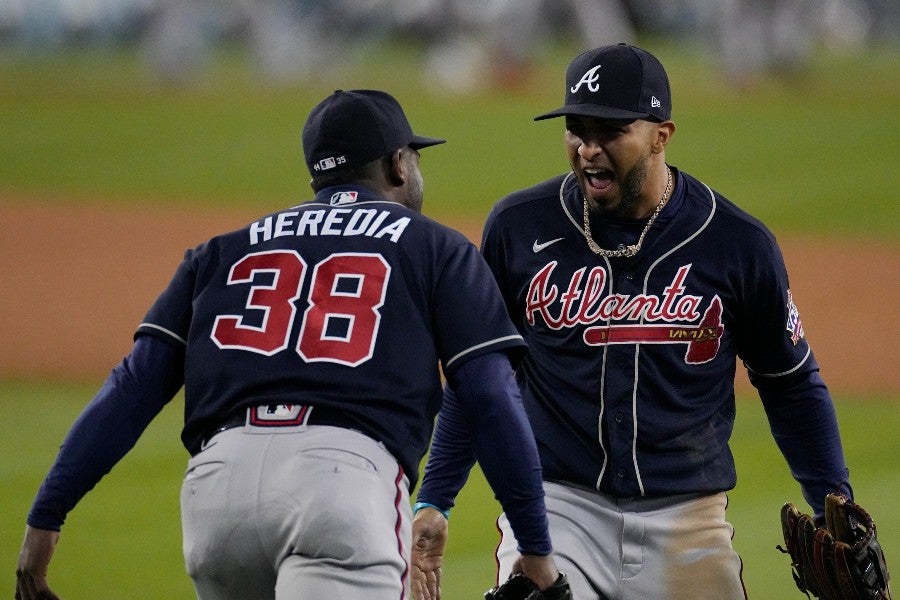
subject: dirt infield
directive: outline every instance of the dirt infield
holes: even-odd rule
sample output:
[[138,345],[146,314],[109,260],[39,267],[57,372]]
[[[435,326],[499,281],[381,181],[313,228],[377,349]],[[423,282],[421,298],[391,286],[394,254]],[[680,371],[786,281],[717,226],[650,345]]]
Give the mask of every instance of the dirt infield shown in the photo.
[[[133,329],[174,272],[184,250],[221,231],[237,228],[258,215],[247,211],[211,212],[165,208],[124,209],[120,206],[78,205],[62,209],[58,203],[0,197],[0,273],[4,287],[0,299],[0,378],[35,379],[100,379],[129,351]],[[780,240],[792,279],[792,292],[826,380],[836,393],[900,393],[900,369],[893,353],[900,341],[900,316],[896,307],[900,296],[900,247],[883,242],[845,241],[839,244],[826,239],[782,236]],[[451,222],[475,241],[480,233],[480,223]],[[738,379],[746,387],[744,375]]]

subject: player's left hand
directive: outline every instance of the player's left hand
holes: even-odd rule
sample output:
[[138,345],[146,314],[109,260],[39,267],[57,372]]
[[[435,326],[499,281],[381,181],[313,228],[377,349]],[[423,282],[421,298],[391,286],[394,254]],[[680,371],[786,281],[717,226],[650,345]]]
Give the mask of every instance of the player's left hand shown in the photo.
[[448,521],[438,510],[427,507],[418,511],[413,519],[412,566],[411,580],[412,596],[414,600],[441,600],[441,577],[442,563],[448,532]]
[[22,548],[20,552],[16,574],[17,579],[15,596],[15,600],[59,600],[58,596],[50,589],[46,579],[49,564],[59,538],[59,532],[55,531],[38,529],[27,526]]
[[877,539],[875,524],[868,512],[847,497],[837,494],[827,494],[825,501],[825,524],[821,528],[817,526],[812,516],[800,512],[796,506],[789,502],[782,507],[781,516],[785,547],[778,546],[779,550],[790,555],[794,581],[803,593],[824,600],[864,599],[875,600],[892,600],[888,584],[890,578],[883,551]]

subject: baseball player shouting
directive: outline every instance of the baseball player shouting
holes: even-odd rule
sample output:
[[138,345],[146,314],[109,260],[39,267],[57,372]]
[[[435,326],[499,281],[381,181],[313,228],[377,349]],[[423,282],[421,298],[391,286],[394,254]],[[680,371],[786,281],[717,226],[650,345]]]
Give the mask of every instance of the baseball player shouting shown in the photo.
[[537,451],[514,379],[510,358],[519,356],[525,344],[508,317],[496,284],[477,248],[462,235],[421,215],[423,180],[419,166],[419,150],[445,141],[415,135],[395,98],[376,90],[337,91],[312,109],[301,135],[315,199],[267,216],[188,251],[169,284],[138,327],[133,348],[72,427],[32,506],[18,565],[16,599],[55,598],[46,581],[49,562],[67,513],[136,442],[143,429],[183,385],[185,402],[183,444],[191,455],[181,494],[184,558],[199,599],[402,599],[409,597],[412,508],[409,501],[442,399],[439,364],[455,392],[454,411],[471,417],[462,438],[469,438],[515,530],[522,556],[517,568],[540,587],[549,588],[560,576],[552,560]]
[[[852,497],[833,404],[805,335],[779,248],[767,227],[699,180],[666,163],[665,151],[675,131],[668,77],[658,59],[641,49],[623,43],[582,52],[568,65],[564,106],[535,118],[565,120],[564,144],[572,171],[506,197],[494,207],[485,224],[482,251],[494,273],[513,319],[530,348],[517,376],[541,457],[550,530],[560,569],[568,574],[574,596],[580,600],[745,599],[741,560],[732,547],[733,528],[726,520],[727,493],[737,482],[729,441],[735,419],[734,377],[740,359],[758,391],[778,445],[816,516],[821,520],[826,494],[833,491]],[[441,415],[418,499],[444,509],[451,506],[460,481],[446,467],[467,463],[464,450],[450,443],[467,421],[450,411]],[[498,548],[499,581],[508,577],[516,540],[506,515],[500,516],[502,539]],[[427,546],[445,527],[436,510],[419,515],[413,534]]]

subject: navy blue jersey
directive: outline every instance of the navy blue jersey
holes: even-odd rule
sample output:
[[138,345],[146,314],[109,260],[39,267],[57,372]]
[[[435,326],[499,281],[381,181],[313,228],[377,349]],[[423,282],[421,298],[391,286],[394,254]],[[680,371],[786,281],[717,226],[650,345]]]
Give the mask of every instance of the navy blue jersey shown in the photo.
[[[780,251],[772,235],[763,224],[696,179],[678,171],[676,191],[635,257],[607,259],[590,251],[582,229],[582,194],[573,176],[561,176],[510,195],[496,205],[486,221],[482,250],[498,281],[512,318],[528,343],[529,352],[517,374],[541,455],[545,479],[575,483],[623,497],[730,490],[737,480],[729,443],[735,416],[734,378],[738,359],[743,361],[755,385],[770,391],[766,399],[773,407],[784,400],[776,393],[801,381],[819,382],[817,365],[805,338]],[[592,227],[602,248],[633,242],[644,222],[604,222],[596,217]],[[815,401],[831,403],[825,385],[810,385]],[[842,463],[828,474],[842,480]]]
[[214,238],[188,252],[169,285],[148,312],[135,336],[153,335],[185,346],[185,426],[181,437],[188,451],[196,453],[204,436],[227,416],[249,405],[264,403],[302,404],[325,408],[335,424],[358,430],[384,443],[400,462],[414,486],[442,395],[439,362],[446,371],[468,359],[488,352],[521,349],[524,341],[510,322],[492,276],[477,248],[460,233],[359,187],[343,186],[320,191],[314,200],[267,216],[243,228]]

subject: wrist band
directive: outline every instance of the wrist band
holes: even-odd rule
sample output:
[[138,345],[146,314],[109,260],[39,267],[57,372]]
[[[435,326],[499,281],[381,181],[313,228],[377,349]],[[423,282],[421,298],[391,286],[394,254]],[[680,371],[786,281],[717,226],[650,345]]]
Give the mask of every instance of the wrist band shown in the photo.
[[414,514],[420,510],[427,507],[432,508],[440,512],[445,518],[449,520],[450,509],[443,509],[433,504],[425,502],[416,502],[412,508]]

